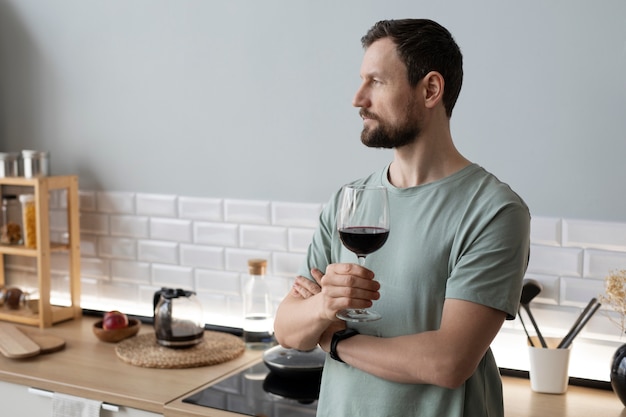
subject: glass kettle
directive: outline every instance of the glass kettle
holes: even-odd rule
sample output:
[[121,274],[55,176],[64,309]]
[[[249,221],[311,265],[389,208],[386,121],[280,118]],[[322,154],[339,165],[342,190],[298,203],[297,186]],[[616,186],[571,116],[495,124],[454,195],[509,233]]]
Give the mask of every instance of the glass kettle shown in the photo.
[[181,289],[164,288],[154,293],[154,325],[157,342],[163,346],[174,348],[182,348],[194,346],[202,341],[204,333],[204,328],[202,306],[195,296],[195,292]]

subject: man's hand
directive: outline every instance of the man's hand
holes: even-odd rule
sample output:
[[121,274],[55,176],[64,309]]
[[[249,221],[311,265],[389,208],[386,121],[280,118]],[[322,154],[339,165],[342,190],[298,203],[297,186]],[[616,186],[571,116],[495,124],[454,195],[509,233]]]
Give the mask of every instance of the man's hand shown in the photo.
[[348,263],[340,263],[328,265],[326,272],[321,279],[324,315],[326,319],[335,321],[337,312],[344,309],[362,309],[371,307],[374,300],[379,299],[380,295],[379,290],[381,285],[374,278],[374,273],[370,270],[356,264]]
[[354,308],[358,309],[371,307],[372,301],[378,299],[380,284],[374,280],[374,273],[370,270],[355,264],[344,263],[346,264],[332,264],[327,267],[325,275],[317,268],[310,270],[316,283],[302,276],[297,276],[290,292],[291,296],[306,299],[322,292],[324,312],[323,316],[328,320],[337,321],[336,315],[338,311],[348,308]]
[[[323,275],[321,271],[317,269],[312,269],[311,271],[313,278],[317,281],[315,283],[305,277],[301,276],[297,276],[291,290],[291,296],[300,297],[305,299],[320,293],[322,290],[321,286]],[[319,344],[322,349],[327,352],[330,350],[330,344],[332,339],[332,335],[337,331],[345,329],[346,325],[344,321],[338,320],[331,323],[327,329],[322,334],[320,338]]]
[[300,297],[305,299],[310,297],[321,292],[321,281],[323,274],[317,269],[315,268],[311,270],[312,275],[316,282],[312,282],[312,281],[302,276],[298,276],[295,281],[289,294],[296,297]]

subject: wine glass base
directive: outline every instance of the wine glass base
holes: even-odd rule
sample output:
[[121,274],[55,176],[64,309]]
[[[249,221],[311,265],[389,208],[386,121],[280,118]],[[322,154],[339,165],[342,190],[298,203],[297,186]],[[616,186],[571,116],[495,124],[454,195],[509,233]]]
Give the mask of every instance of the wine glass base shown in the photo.
[[340,311],[335,315],[339,318],[345,321],[352,322],[369,322],[378,320],[382,318],[380,314],[374,311],[365,309],[348,309]]

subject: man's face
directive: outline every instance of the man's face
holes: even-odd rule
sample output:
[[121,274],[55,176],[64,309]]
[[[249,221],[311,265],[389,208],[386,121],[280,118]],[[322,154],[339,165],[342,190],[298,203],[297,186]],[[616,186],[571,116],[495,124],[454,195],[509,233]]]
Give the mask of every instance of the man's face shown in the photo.
[[362,83],[353,100],[353,105],[361,109],[359,113],[363,120],[363,129],[361,135],[362,142],[368,147],[387,148],[395,148],[412,143],[420,134],[420,118],[417,99],[414,94],[415,88],[410,87],[407,76],[407,69],[397,54],[395,44],[388,38],[383,38],[373,43],[365,52],[360,72]]

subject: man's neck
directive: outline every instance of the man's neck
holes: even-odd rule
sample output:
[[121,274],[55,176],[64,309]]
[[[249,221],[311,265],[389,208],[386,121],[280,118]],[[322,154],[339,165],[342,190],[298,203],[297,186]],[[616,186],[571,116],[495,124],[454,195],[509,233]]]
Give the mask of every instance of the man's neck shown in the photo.
[[407,188],[425,184],[444,178],[457,172],[472,163],[458,152],[448,131],[442,134],[437,136],[422,136],[413,143],[394,150],[394,159],[389,170],[389,181],[398,188]]

